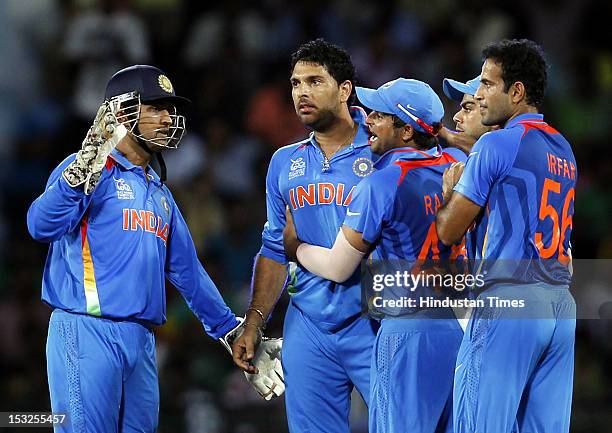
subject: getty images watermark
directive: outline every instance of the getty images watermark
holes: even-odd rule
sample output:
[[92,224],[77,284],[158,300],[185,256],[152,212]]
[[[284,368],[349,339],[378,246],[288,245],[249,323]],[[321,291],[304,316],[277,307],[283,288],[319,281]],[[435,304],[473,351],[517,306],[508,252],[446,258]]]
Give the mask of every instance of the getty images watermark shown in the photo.
[[[440,273],[434,269],[417,271],[397,270],[391,273],[378,273],[372,274],[371,288],[374,293],[370,298],[371,305],[376,309],[401,308],[417,309],[436,308],[481,308],[487,306],[497,308],[525,308],[525,299],[503,299],[497,296],[486,296],[476,299],[467,298],[466,289],[478,291],[485,286],[485,274],[457,273]],[[384,293],[391,290],[391,295]],[[403,291],[407,295],[400,295]]]
[[[612,260],[586,260],[574,259],[572,268],[557,260],[544,260],[538,259],[469,261],[449,260],[408,261],[396,260],[367,260],[362,263],[361,274],[362,296],[362,313],[377,318],[440,318],[457,316],[459,310],[464,309],[488,318],[521,319],[579,318],[584,319],[612,318]],[[561,309],[550,306],[564,304]]]

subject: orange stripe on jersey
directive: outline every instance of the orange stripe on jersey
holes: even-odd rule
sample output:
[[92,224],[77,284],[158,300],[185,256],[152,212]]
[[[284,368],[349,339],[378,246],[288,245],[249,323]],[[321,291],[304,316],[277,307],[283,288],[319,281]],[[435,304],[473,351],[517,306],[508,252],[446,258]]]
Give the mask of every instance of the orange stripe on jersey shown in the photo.
[[555,129],[544,122],[537,122],[527,120],[523,121],[520,121],[517,123],[524,126],[524,131],[521,137],[523,137],[532,129],[540,130],[550,134],[559,134],[559,132]]
[[442,165],[457,162],[457,160],[449,154],[444,151],[439,157],[431,159],[414,160],[406,161],[397,161],[394,163],[400,167],[402,172],[398,181],[399,186],[403,181],[408,172],[414,169],[424,167]]
[[87,236],[88,224],[88,215],[85,215],[81,223],[82,249],[82,255],[84,275],[83,281],[84,285],[87,309],[88,314],[99,316],[101,315],[97,286],[95,276],[93,260]]
[[117,165],[116,164],[113,158],[112,159],[110,155],[107,158],[106,162],[105,167],[107,170],[111,170],[113,166]]

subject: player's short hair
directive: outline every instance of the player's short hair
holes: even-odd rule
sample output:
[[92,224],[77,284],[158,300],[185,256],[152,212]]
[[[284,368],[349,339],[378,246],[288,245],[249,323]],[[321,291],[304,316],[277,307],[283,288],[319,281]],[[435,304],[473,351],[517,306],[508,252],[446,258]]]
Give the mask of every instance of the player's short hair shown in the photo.
[[316,63],[324,67],[335,80],[339,84],[347,80],[354,84],[351,95],[349,99],[349,104],[353,103],[355,98],[355,69],[350,56],[346,50],[338,46],[328,42],[320,38],[302,44],[291,56],[291,70],[292,72],[297,62],[300,61]]
[[[430,149],[438,145],[439,143],[438,137],[418,130],[414,128],[413,139],[415,143],[419,148],[426,149]],[[405,122],[397,116],[393,115],[393,126],[396,128],[401,128],[407,124]],[[432,126],[436,135],[442,127],[442,123],[438,122],[434,122],[431,126]]]
[[542,103],[547,84],[547,70],[548,66],[541,47],[533,41],[527,39],[513,40],[504,39],[487,45],[482,52],[483,59],[491,59],[500,64],[502,71],[502,78],[505,84],[504,92],[508,92],[511,85],[518,81],[522,82],[525,86],[527,103],[534,106],[538,106]]

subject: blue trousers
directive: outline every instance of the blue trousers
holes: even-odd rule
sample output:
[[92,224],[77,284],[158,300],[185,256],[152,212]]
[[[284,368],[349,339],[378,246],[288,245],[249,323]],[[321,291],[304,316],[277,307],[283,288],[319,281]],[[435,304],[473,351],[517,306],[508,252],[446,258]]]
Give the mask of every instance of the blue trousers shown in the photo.
[[[487,290],[477,298],[487,301],[484,308],[474,309],[459,351],[455,373],[454,398],[454,423],[455,433],[495,432],[500,433],[569,433],[573,380],[576,305],[567,287],[531,284],[526,286],[500,285]],[[489,306],[489,297],[522,300],[525,306],[521,308],[502,308]]]
[[[463,335],[457,319],[439,318],[428,318],[428,312],[421,312],[411,318],[384,319],[377,336],[372,360],[371,381],[371,392],[369,408],[369,433],[452,433],[452,400],[454,369],[457,354]],[[453,314],[448,310],[445,317]]]
[[359,318],[336,332],[322,331],[291,302],[286,313],[283,337],[282,360],[286,385],[285,402],[290,433],[349,433],[350,394],[355,386],[367,404],[369,396],[370,359],[377,328],[377,323],[366,318]]
[[55,432],[69,433],[103,433],[154,432],[158,426],[159,395],[155,353],[155,341],[153,333],[141,324],[130,322],[119,322],[97,317],[69,313],[56,309],[51,315],[47,343],[47,369],[52,411],[66,413],[68,417],[67,424],[55,428]]

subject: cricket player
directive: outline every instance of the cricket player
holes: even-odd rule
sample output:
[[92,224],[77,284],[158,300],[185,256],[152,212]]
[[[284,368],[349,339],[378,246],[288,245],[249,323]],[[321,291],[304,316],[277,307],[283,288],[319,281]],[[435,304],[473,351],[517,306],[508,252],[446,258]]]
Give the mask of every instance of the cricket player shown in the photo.
[[[299,263],[315,274],[340,283],[354,273],[364,256],[371,252],[370,259],[388,261],[392,270],[398,268],[392,262],[402,260],[407,271],[417,273],[416,266],[428,260],[453,259],[466,254],[459,245],[452,250],[438,242],[435,227],[435,210],[441,204],[442,174],[449,165],[457,160],[439,147],[437,137],[444,111],[442,103],[430,86],[418,80],[399,78],[376,89],[356,88],[357,95],[362,104],[373,110],[367,118],[372,152],[381,155],[374,165],[376,171],[358,184],[333,247],[327,248],[299,242],[290,220],[285,233],[287,255],[296,255]],[[452,393],[455,361],[463,333],[450,307],[430,308],[420,306],[419,299],[435,293],[425,287],[395,287],[383,288],[392,291],[372,300],[376,312],[384,314],[378,333],[372,358],[369,412],[369,431],[375,433],[413,432],[418,433],[452,432]],[[408,296],[416,301],[415,306],[399,307],[381,305],[382,299],[398,301]]]
[[480,75],[464,83],[448,78],[443,79],[443,93],[450,99],[460,104],[460,110],[452,117],[455,124],[455,131],[451,130],[443,126],[440,131],[440,137],[447,141],[452,146],[458,148],[469,154],[474,144],[485,132],[489,132],[493,127],[482,125],[480,112],[478,102],[474,99],[474,95],[480,84]]
[[[448,98],[460,103],[460,109],[453,117],[456,129],[452,131],[444,127],[440,131],[440,136],[453,146],[458,147],[468,154],[477,140],[485,133],[499,128],[499,125],[491,126],[483,125],[478,102],[474,96],[480,84],[480,75],[464,83],[446,77],[443,81],[443,91]],[[486,227],[487,212],[483,209],[475,219],[475,223],[467,231],[465,238],[468,257],[472,265],[481,259],[481,251],[477,250],[477,246],[482,245],[485,231],[481,228]],[[463,315],[456,308],[455,313],[465,317],[469,317],[469,311],[465,311]],[[451,148],[444,149],[451,154]],[[449,185],[446,190],[453,190]],[[466,326],[462,321],[462,326]]]
[[[286,221],[285,210],[288,205],[292,210],[296,228],[300,238],[315,245],[331,247],[351,201],[356,184],[370,174],[373,167],[364,110],[349,105],[353,95],[354,67],[346,51],[321,39],[303,44],[292,56],[290,81],[296,113],[303,123],[313,130],[310,137],[300,142],[280,148],[271,159],[266,180],[267,221],[262,234],[263,244],[255,263],[252,300],[245,320],[264,326],[285,284],[287,277],[287,260],[283,246],[283,231]],[[289,430],[293,433],[349,433],[350,392],[355,386],[367,403],[369,396],[370,357],[377,327],[377,322],[360,317],[360,280],[357,272],[341,284],[315,275],[299,265],[290,267],[290,292],[291,298],[284,322],[282,361],[287,386],[285,399]],[[247,362],[253,357],[258,330],[249,326],[234,344],[234,361],[246,371],[251,371]]]
[[[571,406],[575,331],[575,303],[568,289],[571,277],[568,266],[571,260],[570,246],[577,168],[571,146],[559,132],[545,122],[537,107],[541,104],[546,86],[547,66],[539,46],[530,40],[504,40],[489,45],[483,51],[484,60],[479,88],[474,97],[479,102],[483,125],[503,125],[503,129],[484,134],[473,147],[464,168],[456,165],[445,175],[454,189],[446,191],[445,205],[438,210],[436,226],[440,240],[448,246],[458,241],[484,207],[488,212],[488,223],[475,229],[486,231],[478,248],[482,257],[482,272],[486,274],[484,290],[478,297],[485,306],[474,310],[461,346],[456,365],[454,397],[454,427],[456,432],[569,432]],[[501,299],[507,307],[499,305]]]
[[[184,132],[185,119],[178,111],[188,100],[176,95],[171,82],[162,71],[152,66],[136,65],[117,72],[107,84],[105,98],[79,152],[68,157],[52,173],[42,194],[31,205],[27,218],[29,233],[37,240],[50,244],[42,285],[42,300],[53,308],[47,338],[47,369],[52,411],[67,414],[67,423],[54,428],[60,432],[155,432],[158,424],[159,396],[153,327],[166,321],[165,282],[166,277],[175,285],[211,337],[221,339],[226,347],[246,326],[229,309],[199,261],[186,224],[168,188],[149,165],[152,156],[164,149],[177,147]],[[260,345],[266,348],[253,361],[260,374],[249,376],[253,386],[264,396],[273,388],[282,394],[281,368],[278,358],[281,343],[266,341]]]

